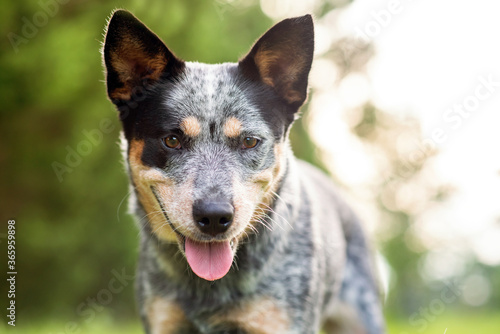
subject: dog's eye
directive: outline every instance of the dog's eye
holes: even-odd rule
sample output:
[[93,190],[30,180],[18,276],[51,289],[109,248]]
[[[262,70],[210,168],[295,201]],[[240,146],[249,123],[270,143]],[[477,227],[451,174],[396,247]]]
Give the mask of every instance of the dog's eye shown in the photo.
[[248,149],[256,147],[260,140],[254,137],[246,137],[243,139],[242,148],[244,149]]
[[169,148],[176,149],[180,149],[181,147],[180,141],[178,137],[174,135],[169,135],[163,139],[165,145]]

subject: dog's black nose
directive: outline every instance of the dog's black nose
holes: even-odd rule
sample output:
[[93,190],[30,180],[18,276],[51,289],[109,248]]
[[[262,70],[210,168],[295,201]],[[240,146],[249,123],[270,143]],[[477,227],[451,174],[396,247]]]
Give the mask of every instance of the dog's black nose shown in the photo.
[[196,223],[200,230],[205,233],[214,236],[226,232],[232,223],[234,212],[234,207],[228,201],[195,200],[193,207],[193,216]]

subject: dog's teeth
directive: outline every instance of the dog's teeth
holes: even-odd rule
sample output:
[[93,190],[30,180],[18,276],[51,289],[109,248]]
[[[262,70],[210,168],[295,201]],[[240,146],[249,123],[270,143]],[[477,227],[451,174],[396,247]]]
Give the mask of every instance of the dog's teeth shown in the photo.
[[233,239],[230,243],[230,246],[233,247],[234,243]]

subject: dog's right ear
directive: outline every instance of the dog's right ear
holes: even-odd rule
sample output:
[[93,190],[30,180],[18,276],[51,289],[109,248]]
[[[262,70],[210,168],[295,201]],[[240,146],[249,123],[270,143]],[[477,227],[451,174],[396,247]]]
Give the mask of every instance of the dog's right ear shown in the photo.
[[278,95],[287,103],[296,108],[303,104],[307,96],[308,75],[311,68],[314,49],[314,29],[312,17],[308,14],[304,16],[283,20],[271,28],[256,42],[249,53],[239,63],[239,67],[245,76],[253,80],[258,80],[273,88]]
[[104,61],[106,69],[106,78],[108,95],[112,102],[127,101],[132,98],[135,90],[153,84],[165,76],[173,76],[178,74],[184,69],[184,62],[173,55],[161,40],[131,13],[124,10],[117,10],[112,15],[107,27],[103,51]]

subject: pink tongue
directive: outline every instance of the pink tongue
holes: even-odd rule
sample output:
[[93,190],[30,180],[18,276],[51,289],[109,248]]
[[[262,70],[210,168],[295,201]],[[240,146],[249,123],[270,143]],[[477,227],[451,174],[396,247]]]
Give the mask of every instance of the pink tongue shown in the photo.
[[213,281],[224,277],[228,272],[231,266],[233,259],[233,253],[232,253],[229,241],[219,242],[202,243],[196,242],[186,237],[185,246],[185,251],[187,260],[191,268],[196,275],[206,280]]

